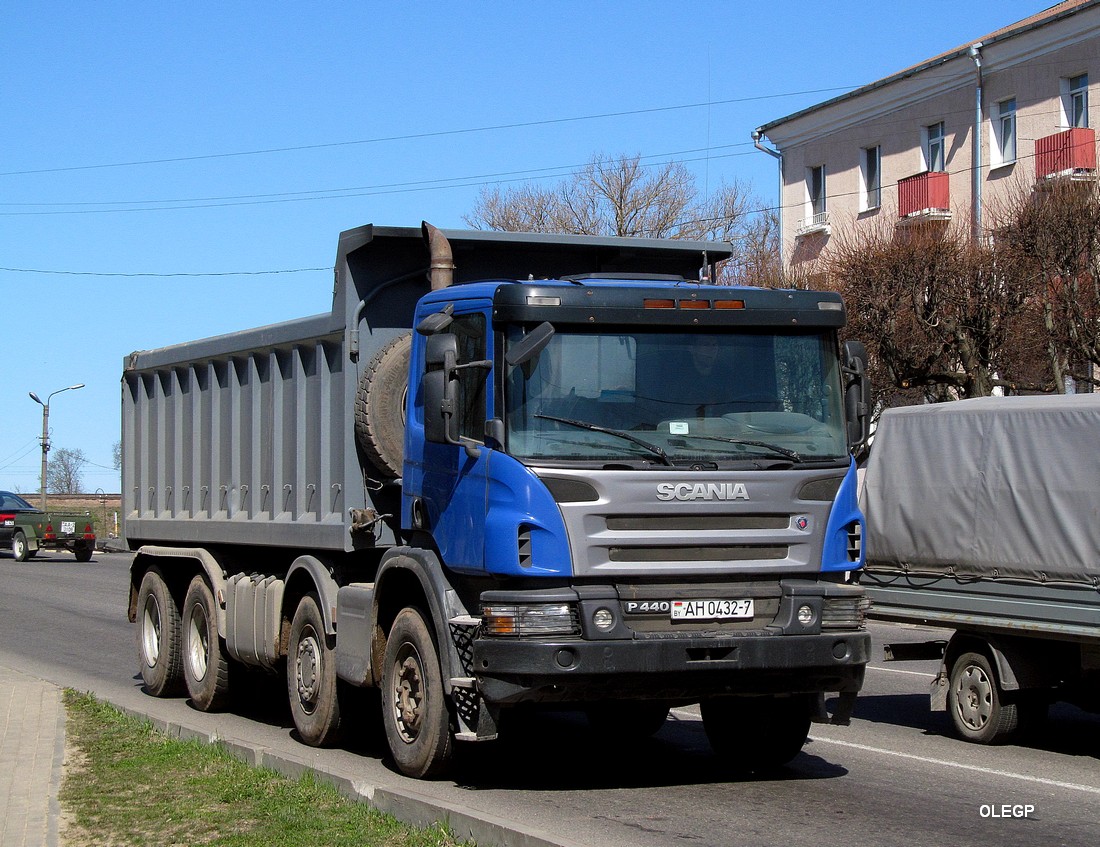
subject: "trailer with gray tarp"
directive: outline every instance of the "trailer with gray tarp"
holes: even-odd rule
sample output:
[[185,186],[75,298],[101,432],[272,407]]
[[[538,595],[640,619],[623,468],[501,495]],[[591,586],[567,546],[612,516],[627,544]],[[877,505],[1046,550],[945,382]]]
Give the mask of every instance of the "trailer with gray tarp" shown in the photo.
[[1044,718],[1050,702],[1065,701],[1100,712],[1100,453],[1100,395],[988,398],[887,410],[879,422],[860,500],[867,519],[866,569],[861,581],[872,601],[872,618],[954,629],[948,641],[887,645],[887,659],[943,657],[931,690],[932,709],[947,710],[957,733],[966,740],[988,744],[1013,736]]

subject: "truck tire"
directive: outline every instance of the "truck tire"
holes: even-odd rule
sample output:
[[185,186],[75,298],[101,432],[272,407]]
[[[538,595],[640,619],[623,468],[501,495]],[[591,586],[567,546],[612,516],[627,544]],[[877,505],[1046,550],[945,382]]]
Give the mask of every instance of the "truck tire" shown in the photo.
[[303,742],[316,747],[331,745],[339,739],[341,716],[335,663],[335,652],[326,634],[318,597],[314,594],[307,594],[300,601],[292,620],[289,639],[286,670],[288,697],[294,723]]
[[388,480],[399,478],[402,473],[406,401],[411,340],[411,332],[405,332],[392,340],[380,349],[370,361],[361,379],[357,392],[355,408],[355,432],[358,445],[376,470]]
[[982,744],[993,744],[1003,741],[1017,730],[1020,721],[1017,703],[1006,701],[995,671],[989,659],[981,653],[968,652],[960,655],[952,664],[947,695],[947,706],[956,733],[964,740]]
[[17,562],[25,562],[30,558],[29,545],[24,534],[17,530],[12,537],[12,552],[14,557]]
[[383,720],[387,743],[398,769],[405,775],[416,778],[429,778],[441,774],[449,765],[453,751],[450,710],[444,692],[437,650],[430,631],[420,611],[412,607],[405,607],[397,616],[387,638],[383,668],[382,697]]
[[760,697],[720,697],[702,701],[700,707],[704,728],[712,747],[730,769],[743,772],[760,772],[780,768],[798,755],[808,736],[813,704],[813,699],[803,694],[789,697],[766,696]]
[[182,641],[183,673],[187,691],[195,708],[204,711],[216,711],[225,707],[229,690],[229,660],[221,646],[217,629],[215,601],[211,590],[202,574],[192,579],[186,593],[183,606],[183,637]]
[[148,693],[157,697],[169,697],[178,695],[184,691],[182,664],[182,621],[180,613],[159,569],[153,567],[144,574],[138,591],[137,602],[136,637],[141,675]]
[[647,738],[655,734],[663,727],[669,712],[669,705],[661,701],[642,701],[604,701],[588,704],[583,708],[590,727],[605,740],[614,741],[629,741]]

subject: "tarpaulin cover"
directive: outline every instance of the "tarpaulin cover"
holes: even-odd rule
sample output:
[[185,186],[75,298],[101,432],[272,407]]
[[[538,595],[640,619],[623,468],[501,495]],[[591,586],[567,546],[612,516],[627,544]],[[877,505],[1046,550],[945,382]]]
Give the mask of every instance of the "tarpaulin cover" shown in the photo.
[[874,439],[861,497],[867,528],[866,548],[868,569],[921,573],[1100,585],[1100,394],[1038,397],[986,398],[889,410],[882,415]]

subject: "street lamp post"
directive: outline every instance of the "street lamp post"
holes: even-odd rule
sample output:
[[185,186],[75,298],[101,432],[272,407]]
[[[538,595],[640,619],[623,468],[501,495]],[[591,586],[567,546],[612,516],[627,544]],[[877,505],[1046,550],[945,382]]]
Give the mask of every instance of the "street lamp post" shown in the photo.
[[43,512],[47,511],[47,458],[50,447],[48,429],[49,404],[52,397],[65,391],[84,388],[86,384],[80,383],[53,392],[47,396],[47,400],[43,402],[34,392],[29,392],[30,398],[43,407],[43,414],[41,443],[42,447],[41,470],[41,507]]

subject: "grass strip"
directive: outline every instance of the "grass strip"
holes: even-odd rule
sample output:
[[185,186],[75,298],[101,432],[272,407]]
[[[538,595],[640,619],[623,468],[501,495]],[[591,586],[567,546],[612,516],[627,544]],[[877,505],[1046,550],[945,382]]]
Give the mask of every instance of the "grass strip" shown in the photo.
[[411,827],[362,803],[346,799],[332,786],[308,774],[294,782],[272,770],[247,765],[217,745],[169,738],[155,731],[149,723],[125,715],[89,695],[66,690],[68,755],[60,797],[63,817],[62,842],[67,847],[160,847],[221,844],[227,847],[341,847],[345,845],[380,847],[461,847],[442,823],[427,830]]

